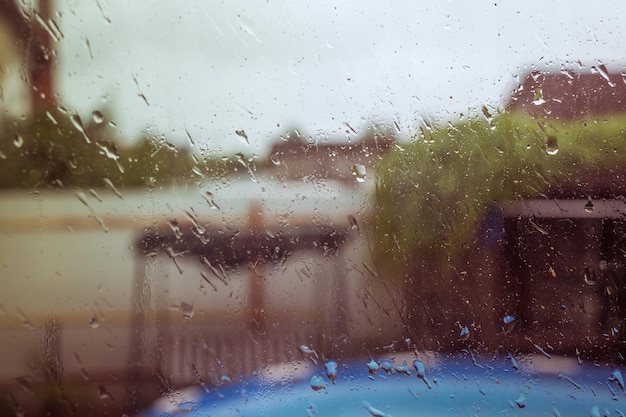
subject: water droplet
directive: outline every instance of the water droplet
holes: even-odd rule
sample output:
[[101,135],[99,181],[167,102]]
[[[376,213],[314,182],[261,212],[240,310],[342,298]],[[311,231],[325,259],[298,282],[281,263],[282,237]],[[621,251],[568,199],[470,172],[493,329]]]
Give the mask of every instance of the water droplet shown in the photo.
[[603,272],[608,270],[608,262],[605,260],[600,260],[599,265],[599,266],[600,271],[604,271]]
[[491,123],[493,118],[493,117],[486,106],[482,106],[481,110],[483,115],[488,122]]
[[92,329],[97,329],[100,325],[100,323],[96,315],[94,314],[89,321],[89,327]]
[[393,363],[388,359],[384,359],[380,361],[380,368],[384,370],[387,374],[389,374],[393,372]]
[[102,154],[111,159],[114,160],[120,172],[124,173],[125,171],[122,165],[120,164],[119,159],[120,157],[117,148],[114,143],[108,142],[101,142],[96,142],[96,146],[100,149]]
[[220,208],[214,201],[214,196],[212,192],[206,191],[206,192],[202,194],[202,196],[209,205],[210,208],[220,210]]
[[607,81],[609,86],[614,87],[615,87],[615,83],[614,83],[610,80],[609,73],[605,65],[601,63],[599,63],[595,66],[591,66],[592,72],[596,71]]
[[626,395],[626,388],[624,384],[624,380],[622,374],[618,369],[614,369],[611,374],[609,380],[615,382]]
[[91,142],[90,138],[87,135],[85,131],[80,117],[78,114],[74,113],[70,118],[71,121],[77,131],[82,134],[82,135],[87,143],[90,144]]
[[531,103],[538,106],[543,104],[546,102],[543,97],[542,89],[538,87],[538,88],[535,89],[534,95],[534,99]]
[[521,408],[525,408],[526,406],[526,404],[527,398],[525,394],[521,393],[518,398],[515,402],[518,407]]
[[206,231],[199,223],[197,219],[197,216],[194,211],[192,207],[190,210],[183,210],[183,212],[190,222],[193,224],[195,233],[199,235],[203,235]]
[[102,124],[104,121],[104,116],[100,111],[96,110],[92,112],[92,119],[94,123],[98,124]]
[[14,138],[13,143],[15,147],[20,148],[23,146],[24,142],[23,138],[20,134],[16,134]]
[[107,188],[113,192],[118,198],[123,199],[123,198],[122,194],[118,191],[110,179],[106,178],[103,178],[103,182],[106,188]]
[[334,385],[336,380],[338,371],[337,370],[337,364],[336,362],[331,360],[331,361],[326,362],[325,367],[326,367],[327,375],[331,382],[332,382]]
[[519,366],[515,359],[511,353],[509,353],[508,356],[511,362],[511,365],[513,369],[518,370],[519,368]]
[[372,407],[370,403],[364,400],[363,404],[364,408],[374,417],[391,417],[382,411]]
[[180,227],[177,219],[169,219],[168,223],[175,236],[177,240],[181,239],[183,235],[182,231]]
[[504,333],[507,334],[511,332],[514,328],[516,323],[516,321],[514,317],[509,315],[505,315],[503,319],[504,325]]
[[576,389],[581,389],[581,386],[573,380],[568,376],[560,372],[558,375],[559,379],[565,380],[566,381],[573,385]]
[[371,375],[376,375],[380,367],[379,366],[377,362],[372,359],[367,363],[368,371]]
[[103,202],[102,198],[99,195],[94,189],[89,189],[89,192],[94,198],[100,202]]
[[235,156],[237,160],[242,166],[246,168],[253,182],[258,182],[255,176],[254,171],[256,169],[253,164],[252,165],[243,153],[236,153]]
[[222,384],[228,384],[232,383],[231,379],[227,375],[223,375],[220,380]]
[[584,211],[588,213],[592,213],[594,210],[594,206],[590,199],[584,206]]
[[106,389],[103,385],[99,385],[98,388],[98,395],[100,400],[108,400],[112,399],[112,396],[111,395]]
[[208,278],[204,272],[205,271],[200,271],[200,274],[202,278],[214,291],[218,291],[218,289]]
[[200,261],[204,264],[209,267],[214,276],[220,280],[224,285],[228,285],[227,277],[226,276],[226,272],[221,264],[218,265],[218,267],[213,266],[208,259],[204,256],[200,257]]
[[597,280],[595,271],[592,267],[585,266],[583,272],[584,280],[586,284],[591,285],[595,285]]
[[425,368],[423,364],[420,360],[415,359],[413,362],[413,366],[415,369],[417,373],[417,377],[421,377],[420,378],[424,377],[425,373]]
[[243,130],[236,130],[235,133],[242,139],[245,144],[249,145],[249,140],[247,135],[245,131]]
[[270,157],[270,161],[276,166],[281,165],[281,162],[278,155],[276,154],[272,154]]
[[182,313],[183,318],[187,319],[191,319],[193,317],[194,313],[194,306],[192,302],[192,304],[184,303],[186,302],[181,302],[180,309]]
[[315,375],[311,378],[310,382],[311,388],[315,391],[320,391],[326,388],[326,384],[325,381],[319,376]]
[[423,380],[426,385],[427,385],[428,389],[431,389],[431,385],[427,378],[426,377],[425,372],[425,368],[423,364],[420,360],[416,359],[413,362],[413,366],[415,369],[417,373],[417,377]]
[[549,155],[555,155],[559,152],[558,145],[558,141],[556,137],[557,136],[550,136],[547,138],[546,147],[546,153]]
[[364,182],[366,179],[366,167],[360,164],[355,164],[351,166],[351,170],[352,174],[356,177],[357,182]]
[[359,226],[356,219],[353,215],[348,215],[348,221],[352,230],[356,230],[359,235],[361,234],[360,231]]
[[54,125],[58,125],[58,121],[56,119],[50,112],[51,111],[46,111],[45,115]]
[[533,344],[534,347],[547,358],[550,359],[552,357],[547,351],[537,344]]
[[463,326],[460,331],[459,338],[461,340],[465,340],[469,339],[470,335],[470,332],[467,326]]
[[300,347],[299,345],[299,350],[303,355],[305,359],[311,359],[312,362],[316,364],[317,363],[316,359],[318,358],[316,351],[305,345],[301,345]]
[[191,134],[190,133],[185,126],[184,130],[189,141],[191,147],[194,147],[195,145],[195,141]]
[[44,17],[37,12],[34,13],[36,20],[41,26],[55,42],[58,42],[64,37],[57,24],[51,19],[44,20]]
[[402,365],[395,365],[393,369],[397,373],[409,376],[411,375],[411,373],[405,360]]
[[91,215],[91,217],[95,219],[106,233],[110,230],[108,228],[105,224],[103,220],[95,211],[89,204],[87,200],[87,196],[81,191],[77,191],[76,190],[75,195],[78,199],[89,211]]

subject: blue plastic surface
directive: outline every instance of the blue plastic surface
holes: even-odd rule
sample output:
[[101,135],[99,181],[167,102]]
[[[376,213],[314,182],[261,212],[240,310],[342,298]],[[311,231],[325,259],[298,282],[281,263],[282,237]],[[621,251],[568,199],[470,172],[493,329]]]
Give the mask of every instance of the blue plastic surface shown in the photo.
[[140,414],[141,417],[158,416],[339,416],[517,416],[623,416],[626,409],[626,398],[621,370],[609,363],[582,362],[574,358],[555,357],[549,358],[542,355],[515,355],[483,357],[467,352],[448,356],[432,354],[398,354],[390,361],[393,365],[388,374],[381,367],[372,375],[371,358],[361,358],[343,362],[337,359],[335,384],[331,372],[336,366],[320,360],[316,365],[308,360],[268,367],[253,378],[217,387],[194,387],[165,395],[149,409]]

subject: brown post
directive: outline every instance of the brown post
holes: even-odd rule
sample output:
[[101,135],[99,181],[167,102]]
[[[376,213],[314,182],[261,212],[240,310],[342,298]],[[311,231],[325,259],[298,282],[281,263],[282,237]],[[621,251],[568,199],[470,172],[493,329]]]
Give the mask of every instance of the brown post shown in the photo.
[[[250,259],[249,269],[249,324],[251,329],[257,333],[264,333],[266,326],[266,314],[265,310],[266,306],[265,269],[265,260],[260,255],[259,257]],[[250,234],[253,242],[260,238],[263,234],[264,221],[263,210],[261,203],[257,201],[250,204],[248,216]]]
[[37,17],[33,18],[31,23],[32,27],[32,39],[29,46],[28,57],[29,63],[28,74],[30,83],[32,104],[33,113],[35,114],[43,110],[49,109],[55,106],[57,102],[54,89],[54,61],[56,58],[55,43],[52,21],[53,8],[52,4],[52,0],[38,0]]

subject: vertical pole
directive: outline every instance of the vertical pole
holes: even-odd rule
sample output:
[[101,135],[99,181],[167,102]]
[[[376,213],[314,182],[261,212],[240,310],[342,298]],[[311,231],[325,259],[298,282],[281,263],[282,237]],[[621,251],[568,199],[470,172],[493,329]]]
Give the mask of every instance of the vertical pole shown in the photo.
[[347,311],[348,307],[347,302],[348,287],[347,278],[344,261],[343,251],[338,246],[336,256],[333,265],[333,271],[334,307],[334,334],[333,336],[336,341],[342,340],[348,334],[347,315]]
[[140,403],[141,389],[142,382],[141,379],[143,367],[143,359],[145,354],[143,345],[145,330],[145,311],[143,301],[144,284],[147,264],[147,257],[140,254],[135,261],[135,271],[133,279],[131,304],[129,360],[128,371],[128,409],[134,412],[138,411],[138,407]]
[[[249,311],[248,315],[250,328],[257,333],[264,333],[266,326],[266,314],[265,310],[266,306],[265,265],[265,260],[260,256],[255,259],[251,259],[249,274]],[[248,219],[250,233],[253,243],[262,236],[262,231],[264,224],[263,208],[260,202],[256,201],[250,204],[249,208]]]
[[29,63],[28,74],[30,83],[32,104],[33,113],[52,108],[56,105],[56,100],[54,88],[54,67],[55,51],[53,43],[56,41],[53,37],[51,21],[53,10],[52,0],[38,0],[37,12],[40,18],[32,20],[32,31],[33,35],[29,48]]

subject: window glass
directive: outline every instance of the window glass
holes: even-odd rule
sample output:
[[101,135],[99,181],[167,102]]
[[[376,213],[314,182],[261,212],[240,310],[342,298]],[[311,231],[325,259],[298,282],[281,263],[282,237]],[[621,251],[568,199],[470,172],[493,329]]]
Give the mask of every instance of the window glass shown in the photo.
[[416,415],[418,410],[437,415],[624,415],[626,212],[626,51],[622,2],[556,4],[484,2],[286,2],[152,1],[0,0],[0,415],[219,415]]

